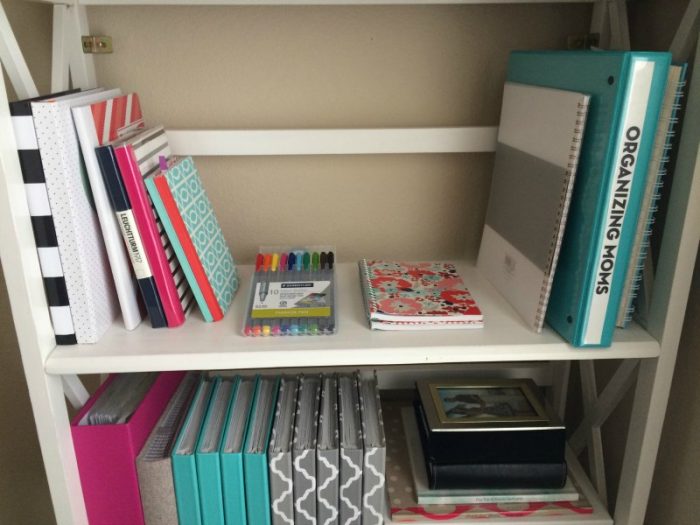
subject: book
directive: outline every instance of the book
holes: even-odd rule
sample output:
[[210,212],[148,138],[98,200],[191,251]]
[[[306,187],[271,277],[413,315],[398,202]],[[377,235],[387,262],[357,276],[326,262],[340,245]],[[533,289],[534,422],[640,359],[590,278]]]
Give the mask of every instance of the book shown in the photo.
[[245,502],[248,525],[271,525],[271,507],[268,468],[268,450],[279,385],[279,378],[271,377],[260,377],[255,392],[251,410],[251,419],[248,425],[243,451],[243,465],[245,484]]
[[226,420],[223,438],[220,451],[225,520],[228,525],[246,525],[247,521],[244,473],[243,468],[243,452],[244,440],[249,422],[252,403],[257,383],[257,378],[245,377],[238,377],[233,399],[229,413]]
[[579,499],[575,501],[455,504],[418,504],[411,473],[410,461],[400,412],[405,408],[413,411],[409,400],[399,399],[381,402],[384,419],[387,444],[386,471],[392,474],[386,478],[387,488],[387,500],[392,523],[429,522],[462,522],[466,520],[517,518],[529,517],[534,520],[540,517],[556,523],[559,516],[563,522],[579,516],[584,517],[593,513],[593,508],[578,487]]
[[271,504],[271,516],[273,525],[287,525],[294,522],[294,482],[292,449],[293,445],[298,386],[299,380],[293,377],[283,377],[281,380],[268,456],[269,462],[269,479]]
[[124,140],[118,141],[112,144],[122,178],[127,191],[137,225],[153,275],[169,328],[182,325],[193,301],[193,297],[165,230],[158,220],[145,186],[145,180],[157,173],[159,166],[159,155],[169,156],[170,151],[165,130],[161,127],[155,127]]
[[126,420],[112,424],[87,424],[86,418],[96,403],[104,401],[101,397],[109,395],[113,383],[123,376],[112,375],[98,389],[71,422],[71,431],[86,509],[89,522],[94,525],[113,524],[116,515],[122,523],[138,525],[145,523],[137,473],[136,458],[184,376],[184,372],[164,372],[159,374],[145,394],[136,399],[136,405]]
[[65,98],[49,99],[31,102],[38,146],[44,171],[49,205],[51,209],[77,343],[96,343],[117,318],[119,307],[109,262],[90,192],[85,183],[85,174],[80,149],[71,111],[72,107],[98,102],[119,95],[119,90],[102,91],[96,90]]
[[185,157],[169,164],[165,163],[161,168],[168,168],[147,180],[147,186],[157,212],[167,232],[181,266],[186,270],[185,275],[206,321],[219,321],[228,310],[238,287],[238,272],[233,258],[201,180],[191,157]]
[[575,92],[506,82],[504,91],[490,195],[477,263],[477,268],[512,305],[532,330],[541,332],[572,195],[589,100],[587,95]]
[[362,259],[359,263],[359,268],[368,319],[372,329],[391,329],[398,330],[479,328],[483,326],[483,314],[467,289],[453,264],[441,262],[408,262],[372,260]]
[[362,525],[382,525],[384,521],[386,442],[377,378],[375,374],[372,378],[359,378],[359,396],[362,424],[362,433],[364,453],[363,469]]
[[153,329],[168,326],[151,268],[133,212],[130,200],[122,179],[112,145],[96,147],[95,152],[107,192],[122,235],[141,294],[144,303]]
[[357,377],[353,375],[341,375],[338,379],[338,397],[340,441],[340,478],[339,501],[339,522],[348,525],[358,525],[362,524],[363,446],[358,387]]
[[319,405],[320,400],[321,376],[301,376],[299,384],[299,391],[297,399],[292,451],[293,463],[294,525],[313,525],[317,524],[316,477],[316,457]]
[[339,521],[339,478],[340,468],[339,457],[338,406],[337,377],[333,375],[324,375],[322,382],[321,403],[320,407],[317,444],[317,519],[319,524],[328,525],[337,525]]
[[185,417],[198,382],[197,373],[189,372],[185,376],[166,407],[136,459],[136,466],[140,493],[143,509],[145,525],[169,525],[177,522],[177,505],[175,497],[171,456],[174,441]]
[[52,325],[57,345],[77,344],[77,342],[63,268],[56,234],[56,230],[47,192],[45,176],[37,141],[31,103],[48,98],[55,98],[78,93],[74,90],[10,103],[10,113],[31,221]]
[[202,525],[202,507],[199,492],[199,481],[196,463],[196,447],[204,418],[208,410],[214,384],[209,378],[202,377],[188,409],[186,418],[180,430],[171,454],[172,472],[179,523]]
[[535,502],[566,501],[575,501],[579,499],[579,494],[568,477],[564,487],[560,489],[529,489],[525,488],[509,489],[496,489],[483,487],[472,489],[430,489],[419,432],[414,412],[411,408],[407,407],[401,410],[401,414],[413,481],[413,486],[417,501],[420,505],[451,504],[500,503]]
[[73,119],[80,144],[85,168],[89,180],[90,188],[112,274],[125,328],[129,330],[136,328],[141,321],[141,312],[138,301],[138,293],[122,237],[123,222],[117,220],[111,205],[94,148],[124,136],[144,126],[138,95],[134,93],[125,95],[120,95],[86,105],[72,108]]
[[634,300],[640,288],[657,206],[666,172],[674,137],[685,82],[686,66],[670,66],[662,108],[654,140],[652,154],[649,164],[646,185],[640,209],[640,217],[634,237],[622,293],[622,298],[617,315],[617,327],[624,328],[629,324],[635,311]]
[[215,378],[211,399],[196,446],[195,456],[203,525],[224,525],[225,521],[223,497],[223,489],[221,473],[221,458],[220,451],[225,421],[228,414],[232,400],[232,392],[234,385],[232,381]]
[[670,64],[670,53],[601,51],[535,51],[512,53],[509,60],[507,81],[586,92],[591,96],[579,163],[579,169],[546,316],[546,322],[574,346],[609,346],[612,338],[640,208],[650,154]]

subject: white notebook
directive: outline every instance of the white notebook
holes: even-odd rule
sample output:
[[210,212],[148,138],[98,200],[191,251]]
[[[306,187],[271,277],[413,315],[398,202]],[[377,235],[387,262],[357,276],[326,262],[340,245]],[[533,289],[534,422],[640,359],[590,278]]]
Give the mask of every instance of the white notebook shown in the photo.
[[588,96],[580,93],[506,82],[504,93],[491,191],[477,264],[477,268],[501,293],[534,331],[541,332],[572,193],[589,100]]

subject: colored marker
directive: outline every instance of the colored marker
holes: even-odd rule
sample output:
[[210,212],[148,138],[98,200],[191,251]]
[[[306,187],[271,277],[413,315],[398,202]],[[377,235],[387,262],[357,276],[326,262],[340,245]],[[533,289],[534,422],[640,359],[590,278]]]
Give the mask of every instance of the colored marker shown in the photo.
[[249,318],[244,331],[246,335],[254,335],[254,329],[255,321],[252,317],[253,313],[253,308],[255,300],[255,290],[260,278],[260,273],[263,266],[264,258],[262,254],[258,253],[256,257],[255,268],[255,272],[252,286],[253,289],[250,295],[249,304],[248,306]]
[[[310,280],[314,281],[318,280],[319,276],[319,272],[320,256],[318,252],[313,252],[311,256],[311,261]],[[319,318],[313,317],[308,319],[308,328],[309,332],[313,335],[318,335],[319,331]],[[315,307],[313,304],[310,306]]]
[[[295,254],[295,265],[294,269],[295,275],[293,279],[295,281],[301,280],[300,279],[303,261],[304,252],[298,250]],[[290,325],[290,331],[291,335],[299,335],[300,331],[300,318],[292,318]]]
[[[290,252],[286,257],[286,266],[285,281],[293,280],[293,273],[295,266],[296,260],[296,256],[294,252]],[[291,323],[289,317],[283,317],[281,321],[281,331],[282,335],[289,335]]]
[[329,320],[326,331],[326,333],[331,334],[335,332],[335,307],[333,271],[334,261],[334,253],[331,251],[329,251],[327,257],[327,273],[328,279],[331,283],[330,288],[330,295],[329,302],[331,309]]

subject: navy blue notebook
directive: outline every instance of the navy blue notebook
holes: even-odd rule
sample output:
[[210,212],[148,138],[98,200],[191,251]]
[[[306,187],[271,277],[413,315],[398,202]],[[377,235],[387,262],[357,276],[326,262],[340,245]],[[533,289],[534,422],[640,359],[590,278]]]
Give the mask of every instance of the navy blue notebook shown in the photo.
[[117,216],[118,221],[137,280],[153,328],[167,327],[167,323],[161,301],[156,288],[155,282],[132,211],[128,195],[124,186],[112,146],[106,145],[95,149],[98,161],[112,206]]

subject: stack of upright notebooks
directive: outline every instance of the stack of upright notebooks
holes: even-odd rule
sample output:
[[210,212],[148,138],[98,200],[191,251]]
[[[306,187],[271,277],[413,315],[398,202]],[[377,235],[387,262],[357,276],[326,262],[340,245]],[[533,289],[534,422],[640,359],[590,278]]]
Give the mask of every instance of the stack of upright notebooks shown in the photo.
[[420,438],[429,487],[434,490],[499,489],[558,489],[564,487],[567,479],[567,468],[565,460],[565,428],[541,403],[533,382],[529,380],[499,380],[494,381],[444,382],[418,382],[419,401],[415,403],[415,420]]
[[[338,375],[223,377],[195,373],[173,372],[114,376],[94,395],[72,424],[73,436],[90,523],[114,523],[115,516],[124,523],[208,525],[333,524],[344,523],[383,524],[386,445],[376,377],[362,378],[358,374]],[[106,441],[111,449],[103,450]]]

